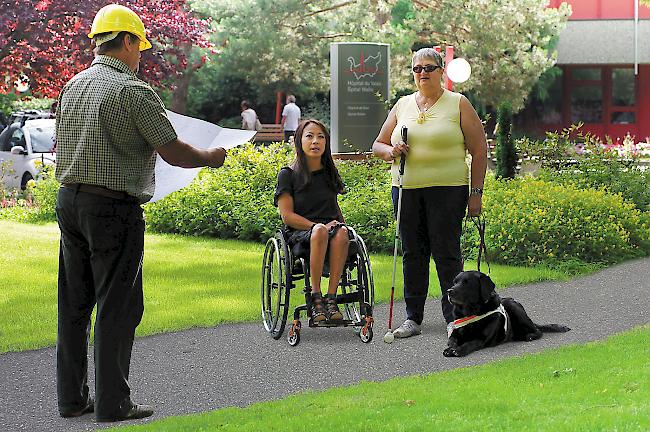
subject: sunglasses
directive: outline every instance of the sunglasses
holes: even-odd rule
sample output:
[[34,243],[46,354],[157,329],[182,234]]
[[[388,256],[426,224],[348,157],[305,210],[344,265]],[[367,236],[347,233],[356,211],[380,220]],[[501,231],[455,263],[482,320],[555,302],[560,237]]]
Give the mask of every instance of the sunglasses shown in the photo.
[[429,73],[434,71],[439,68],[441,67],[439,66],[430,64],[428,65],[423,66],[417,65],[418,66],[413,66],[412,69],[414,73],[421,73],[422,71],[429,72]]

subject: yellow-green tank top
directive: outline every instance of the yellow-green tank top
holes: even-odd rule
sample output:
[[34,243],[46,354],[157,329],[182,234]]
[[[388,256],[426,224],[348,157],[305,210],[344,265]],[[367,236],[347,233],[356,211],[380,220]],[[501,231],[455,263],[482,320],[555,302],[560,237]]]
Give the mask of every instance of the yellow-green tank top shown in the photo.
[[[466,160],[466,151],[464,139],[460,124],[460,94],[445,90],[440,98],[420,116],[420,112],[415,99],[415,93],[401,98],[396,105],[397,124],[391,136],[391,143],[395,144],[400,140],[402,126],[406,126],[408,130],[408,144],[410,149],[406,160],[403,187],[409,189],[421,188],[435,186],[460,186],[469,184],[469,170]],[[398,178],[399,158],[392,163],[392,185],[399,186]]]

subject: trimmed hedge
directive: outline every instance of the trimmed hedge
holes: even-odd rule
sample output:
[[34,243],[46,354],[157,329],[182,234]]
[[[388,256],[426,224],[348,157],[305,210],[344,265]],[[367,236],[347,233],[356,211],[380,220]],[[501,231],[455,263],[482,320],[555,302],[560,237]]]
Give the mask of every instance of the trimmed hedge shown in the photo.
[[539,171],[539,177],[548,181],[565,185],[574,185],[582,189],[602,188],[613,194],[620,194],[625,199],[635,204],[637,208],[643,211],[650,211],[650,170],[643,171],[640,165],[633,160],[620,159],[615,151],[604,151],[594,147],[589,148],[593,151],[578,158],[575,164],[557,168],[546,167]]
[[[559,184],[530,177],[511,180],[497,180],[488,175],[484,195],[484,214],[487,224],[486,240],[492,261],[515,265],[532,265],[540,263],[556,267],[566,267],[566,263],[612,263],[625,259],[650,254],[650,212],[643,212],[621,197],[602,190],[585,189],[569,184]],[[266,147],[245,146],[230,151],[224,167],[217,169],[204,169],[192,184],[160,201],[144,205],[148,228],[153,231],[258,241],[266,241],[281,225],[281,220],[272,200],[278,171],[293,160],[292,150],[287,144],[277,143]],[[372,252],[392,252],[395,226],[390,195],[390,174],[384,161],[372,160],[363,162],[345,161],[336,162],[348,192],[339,198],[345,220],[361,234]],[[32,193],[38,206],[0,210],[0,218],[27,221],[54,220],[54,206],[57,184],[47,171],[44,180],[37,181]],[[463,243],[464,254],[471,259],[476,256],[478,236],[472,224],[468,224]]]
[[632,203],[625,202],[621,196],[608,194],[605,190],[582,190],[574,186],[555,184],[530,177],[513,180],[491,180],[485,197],[486,241],[495,260],[500,262],[527,265],[539,263],[556,264],[563,261],[576,259],[592,263],[610,263],[650,253],[650,215],[637,210]]
[[[224,167],[217,169],[204,169],[193,183],[181,191],[174,193],[162,200],[145,206],[145,212],[148,228],[154,231],[258,241],[264,241],[283,225],[277,209],[273,204],[273,193],[279,169],[293,160],[293,148],[283,143],[276,143],[266,147],[247,146],[229,151]],[[394,225],[390,201],[390,174],[382,161],[372,161],[367,163],[347,162],[338,162],[338,168],[345,184],[347,193],[339,197],[339,201],[346,221],[353,226],[366,242],[368,247],[374,250],[387,250],[386,243],[392,240]]]
[[[484,201],[487,226],[486,239],[492,260],[521,266],[542,263],[559,266],[562,261],[573,260],[594,263],[610,263],[650,253],[650,217],[616,195],[612,195],[602,190],[583,190],[570,185],[560,185],[531,178],[508,180],[496,180],[488,176]],[[277,210],[271,202],[278,169],[292,160],[291,149],[283,143],[264,148],[246,147],[230,152],[227,162],[220,170],[203,170],[200,179],[187,188],[168,197],[163,201],[146,205],[148,227],[159,231],[263,241],[282,225]],[[374,160],[363,162],[342,161],[336,162],[348,192],[339,198],[347,222],[361,234],[372,251],[392,252],[395,225],[390,196],[390,175],[384,162]],[[469,257],[475,258],[478,238],[472,224],[469,223],[463,245],[464,253]]]

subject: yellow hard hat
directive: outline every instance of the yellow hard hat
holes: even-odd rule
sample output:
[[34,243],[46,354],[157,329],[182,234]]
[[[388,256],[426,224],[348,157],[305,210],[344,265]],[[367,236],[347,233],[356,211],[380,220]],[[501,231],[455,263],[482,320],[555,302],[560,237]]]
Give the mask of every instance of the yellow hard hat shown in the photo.
[[146,38],[144,24],[137,14],[130,9],[124,6],[116,4],[110,4],[100,9],[93,20],[91,31],[88,35],[89,38],[94,38],[96,34],[125,31],[135,35],[140,39],[140,51],[146,50],[152,47],[151,43]]

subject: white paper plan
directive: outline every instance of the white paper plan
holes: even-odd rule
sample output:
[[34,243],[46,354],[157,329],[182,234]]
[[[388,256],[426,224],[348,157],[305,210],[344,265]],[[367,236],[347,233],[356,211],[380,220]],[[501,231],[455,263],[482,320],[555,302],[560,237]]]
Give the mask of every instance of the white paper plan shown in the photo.
[[[257,131],[231,129],[223,128],[217,125],[198,119],[167,111],[168,117],[180,140],[195,147],[203,149],[218,147],[230,149],[250,141]],[[202,168],[182,168],[169,165],[157,154],[155,166],[155,189],[154,194],[150,202],[156,201],[175,191],[179,190],[191,183]]]

